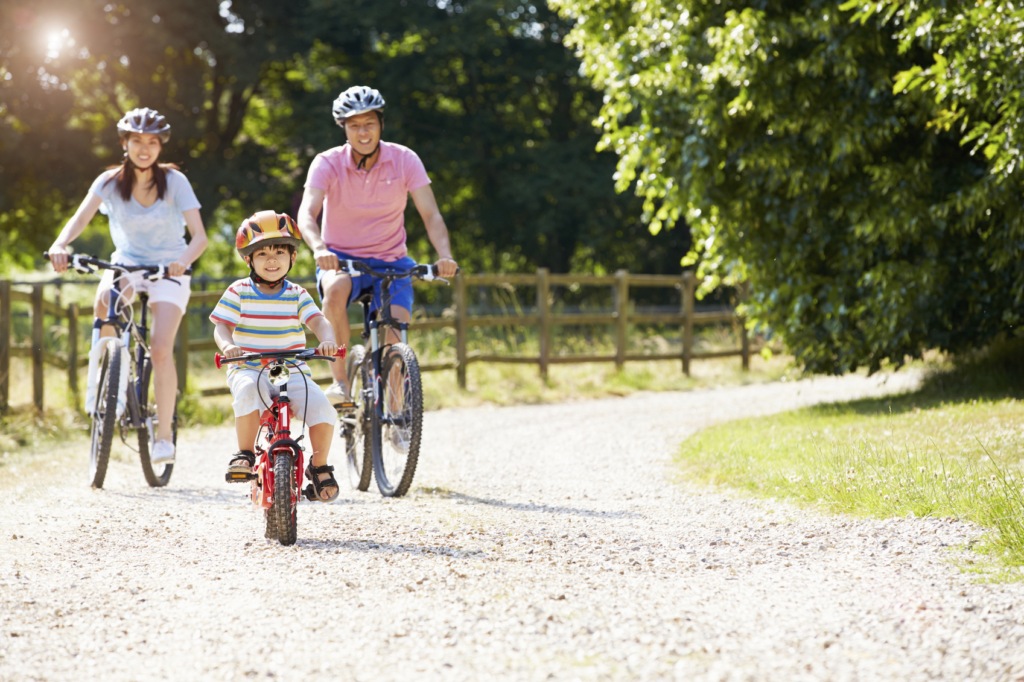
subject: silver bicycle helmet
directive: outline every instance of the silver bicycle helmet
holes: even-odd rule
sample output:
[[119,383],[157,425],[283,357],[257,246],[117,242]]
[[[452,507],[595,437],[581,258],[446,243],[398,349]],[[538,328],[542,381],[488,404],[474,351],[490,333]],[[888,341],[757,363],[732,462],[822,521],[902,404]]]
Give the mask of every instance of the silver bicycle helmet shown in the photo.
[[161,142],[165,143],[169,140],[171,127],[164,116],[155,110],[147,108],[136,108],[126,112],[117,125],[119,136],[123,139],[131,133],[142,133],[159,135]]
[[365,86],[353,86],[342,92],[333,103],[332,110],[335,121],[341,124],[349,117],[376,110],[380,116],[385,106],[385,101],[378,90]]

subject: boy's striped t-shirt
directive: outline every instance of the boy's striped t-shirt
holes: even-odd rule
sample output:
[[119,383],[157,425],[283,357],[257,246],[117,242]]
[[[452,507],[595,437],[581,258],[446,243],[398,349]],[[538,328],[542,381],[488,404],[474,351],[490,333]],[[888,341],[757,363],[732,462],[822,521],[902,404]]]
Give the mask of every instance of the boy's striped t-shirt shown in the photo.
[[[303,326],[322,314],[306,289],[286,280],[282,290],[273,294],[265,294],[259,291],[250,278],[236,280],[229,286],[209,316],[212,323],[225,323],[234,327],[233,336],[236,344],[247,352],[298,350],[306,348],[306,336]],[[244,366],[258,369],[262,366],[257,360],[244,363],[232,363],[229,367],[229,372],[236,371]],[[311,374],[305,363],[299,362],[299,368],[307,375]]]

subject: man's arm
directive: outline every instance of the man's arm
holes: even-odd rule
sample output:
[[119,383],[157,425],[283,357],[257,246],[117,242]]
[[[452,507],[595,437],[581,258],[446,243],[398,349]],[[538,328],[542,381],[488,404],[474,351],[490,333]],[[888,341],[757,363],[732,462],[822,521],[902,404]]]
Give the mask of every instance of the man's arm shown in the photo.
[[306,186],[298,213],[298,226],[304,240],[312,250],[318,267],[322,270],[335,270],[339,267],[337,258],[327,247],[322,237],[321,230],[317,223],[322,207],[326,191],[316,188]]
[[438,274],[442,277],[451,277],[455,275],[458,267],[456,262],[452,256],[448,230],[430,185],[428,184],[411,192],[412,199],[427,231],[428,237],[438,254],[439,258],[437,262]]

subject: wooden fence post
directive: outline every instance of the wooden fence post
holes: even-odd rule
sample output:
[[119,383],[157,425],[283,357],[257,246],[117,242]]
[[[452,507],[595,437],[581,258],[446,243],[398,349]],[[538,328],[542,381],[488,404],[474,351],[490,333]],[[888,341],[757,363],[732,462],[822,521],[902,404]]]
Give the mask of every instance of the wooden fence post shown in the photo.
[[615,366],[618,371],[624,367],[628,341],[627,337],[629,308],[629,283],[627,270],[621,269],[615,273],[616,280],[615,291],[616,331],[615,339],[616,347]]
[[[740,328],[741,342],[742,371],[749,371],[750,363],[750,337],[746,325],[746,319],[741,315],[736,318]],[[739,286],[740,304],[749,297],[749,282],[744,282]]]
[[9,409],[10,367],[10,348],[12,340],[11,301],[11,284],[9,280],[0,281],[0,414],[6,414]]
[[745,371],[749,371],[750,363],[750,341],[749,334],[745,325],[745,318],[741,317],[737,319],[740,326],[741,344],[742,370]]
[[545,268],[538,268],[537,273],[537,305],[539,320],[538,340],[539,344],[539,360],[540,376],[545,382],[548,378],[548,371],[550,347],[551,329],[549,293],[550,295],[549,270]]
[[466,281],[464,277],[456,274],[455,281],[454,299],[456,318],[456,368],[458,385],[462,389],[467,388],[467,376],[468,356],[467,349],[468,339],[468,302]]
[[682,306],[684,318],[683,325],[683,350],[682,367],[685,375],[690,377],[690,367],[693,350],[693,327],[695,306],[694,302],[695,292],[695,278],[692,272],[683,272],[682,281]]
[[68,307],[68,378],[70,390],[77,404],[78,392],[78,331],[79,311],[77,303],[71,303]]
[[43,299],[43,284],[37,284],[32,285],[31,300],[32,311],[31,316],[31,348],[33,383],[33,402],[37,410],[42,411],[44,404],[44,368],[43,345],[44,340]]

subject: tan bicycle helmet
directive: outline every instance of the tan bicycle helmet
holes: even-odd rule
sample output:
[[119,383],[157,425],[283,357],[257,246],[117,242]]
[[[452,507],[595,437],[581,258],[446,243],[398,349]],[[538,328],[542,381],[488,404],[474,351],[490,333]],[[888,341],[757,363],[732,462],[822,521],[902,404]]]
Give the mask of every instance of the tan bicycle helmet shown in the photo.
[[236,249],[243,260],[247,259],[257,248],[274,244],[287,244],[297,249],[303,243],[298,229],[293,219],[288,214],[280,214],[270,210],[257,212],[242,222],[236,233]]

